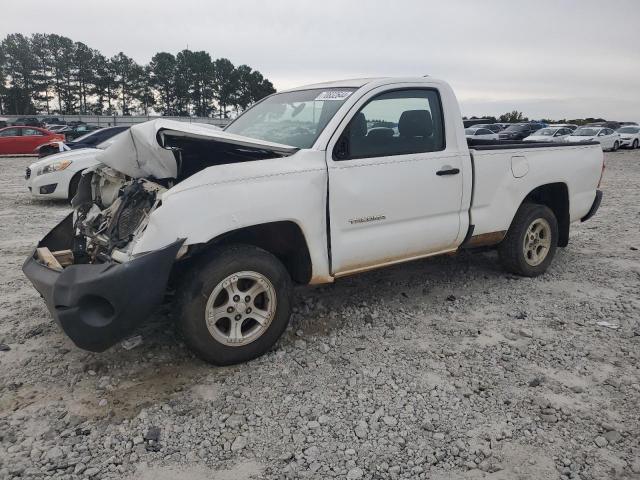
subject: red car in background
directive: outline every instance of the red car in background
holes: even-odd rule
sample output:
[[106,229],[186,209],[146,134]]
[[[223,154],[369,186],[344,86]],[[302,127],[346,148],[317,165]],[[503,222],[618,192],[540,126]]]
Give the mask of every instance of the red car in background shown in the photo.
[[53,141],[64,141],[65,136],[61,134],[56,134],[41,128],[28,126],[13,126],[0,129],[0,155],[21,154],[32,154],[37,153],[36,148],[45,143]]

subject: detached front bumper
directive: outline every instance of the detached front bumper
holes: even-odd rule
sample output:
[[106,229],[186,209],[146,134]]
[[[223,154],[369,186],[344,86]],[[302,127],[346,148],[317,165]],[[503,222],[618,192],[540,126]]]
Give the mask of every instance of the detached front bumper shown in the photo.
[[[172,266],[183,240],[179,240],[163,248],[137,257],[126,263],[78,264],[71,265],[59,272],[37,262],[35,252],[24,261],[23,271],[43,298],[54,319],[70,339],[80,348],[95,352],[102,352],[124,338],[145,320],[155,307],[161,303]],[[72,213],[39,242],[38,247],[47,247],[52,251],[70,248],[73,234]]]

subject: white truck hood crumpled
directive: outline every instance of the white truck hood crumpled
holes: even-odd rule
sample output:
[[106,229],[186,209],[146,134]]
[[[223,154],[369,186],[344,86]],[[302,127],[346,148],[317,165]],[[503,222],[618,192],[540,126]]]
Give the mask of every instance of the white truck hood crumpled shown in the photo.
[[272,151],[279,154],[290,155],[296,152],[298,148],[228,133],[198,124],[194,124],[164,119],[157,119],[132,126],[128,131],[118,135],[108,149],[103,151],[97,155],[96,160],[129,176],[135,178],[152,177],[156,179],[176,178],[178,174],[176,161],[173,151],[162,146],[165,136],[181,136],[232,144],[249,148],[256,148]]

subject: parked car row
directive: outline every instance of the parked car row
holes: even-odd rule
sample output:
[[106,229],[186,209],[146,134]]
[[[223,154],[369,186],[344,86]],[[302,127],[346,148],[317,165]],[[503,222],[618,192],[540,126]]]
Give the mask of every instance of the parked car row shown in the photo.
[[[68,125],[61,129],[47,129],[39,127],[18,125],[0,128],[0,155],[37,154],[42,157],[57,152],[77,148],[92,147],[108,138],[129,128],[128,126],[122,126],[103,128],[83,124],[73,127]],[[99,134],[96,138],[91,137],[86,134],[94,132]],[[86,137],[81,142],[79,137]]]
[[537,142],[574,142],[595,141],[600,143],[603,150],[610,150],[614,151],[622,147],[635,149],[640,147],[640,126],[631,122],[626,122],[626,124],[615,129],[611,127],[620,124],[616,122],[599,122],[580,127],[573,124],[556,124],[547,126],[538,122],[524,122],[507,125],[498,123],[490,124],[476,124],[465,129],[465,134],[468,139],[481,140],[491,140]]
[[85,122],[77,121],[73,121],[67,122],[57,117],[45,117],[40,120],[35,117],[19,117],[12,121],[8,119],[4,119],[8,126],[32,126],[42,128],[47,128],[53,125],[64,125],[85,124]]

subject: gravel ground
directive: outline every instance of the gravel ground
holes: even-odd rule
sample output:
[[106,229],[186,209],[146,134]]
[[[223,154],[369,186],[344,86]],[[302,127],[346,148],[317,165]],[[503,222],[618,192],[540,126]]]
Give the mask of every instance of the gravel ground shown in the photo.
[[[347,478],[588,479],[640,478],[640,467],[640,152],[606,153],[605,198],[599,214],[588,223],[572,226],[571,245],[559,252],[548,274],[536,279],[519,278],[500,271],[495,253],[463,254],[407,264],[338,281],[334,286],[299,289],[292,325],[272,353],[248,364],[218,369],[197,361],[175,336],[169,317],[160,311],[141,332],[144,343],[128,351],[119,345],[100,355],[76,349],[52,323],[44,305],[20,271],[22,261],[39,238],[68,212],[66,204],[30,201],[21,177],[29,159],[0,158],[0,229],[2,293],[0,315],[0,478],[211,479]],[[613,329],[597,325],[601,320],[620,326]]]

